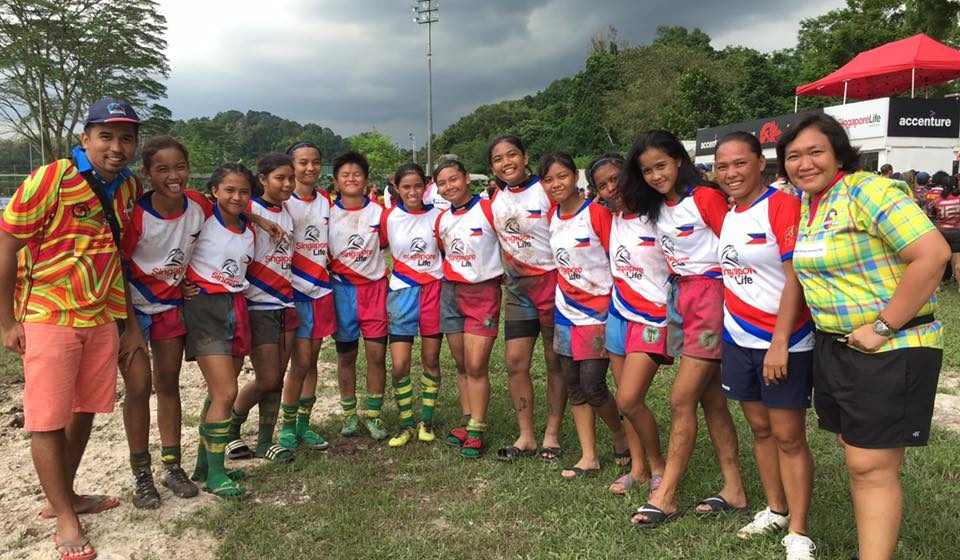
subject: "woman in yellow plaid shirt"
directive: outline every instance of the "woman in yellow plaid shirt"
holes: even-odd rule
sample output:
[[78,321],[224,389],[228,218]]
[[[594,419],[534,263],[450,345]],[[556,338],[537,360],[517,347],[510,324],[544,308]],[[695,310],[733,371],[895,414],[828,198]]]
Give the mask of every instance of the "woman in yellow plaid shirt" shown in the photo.
[[895,549],[902,515],[902,490],[898,474],[905,447],[927,445],[942,356],[942,325],[933,317],[936,301],[934,294],[950,256],[949,247],[920,208],[913,202],[907,184],[858,170],[860,154],[835,118],[819,113],[802,120],[781,138],[776,148],[779,170],[804,192],[798,236],[793,262],[816,326],[814,357],[814,403],[821,428],[837,433],[845,452],[857,527],[860,560],[890,559]]

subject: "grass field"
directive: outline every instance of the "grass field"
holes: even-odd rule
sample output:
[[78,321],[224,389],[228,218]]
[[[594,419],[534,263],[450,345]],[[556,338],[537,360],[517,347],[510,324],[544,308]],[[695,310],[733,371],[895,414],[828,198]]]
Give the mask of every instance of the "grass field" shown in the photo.
[[[252,493],[242,501],[222,502],[188,521],[221,537],[220,558],[527,558],[764,559],[783,558],[778,535],[743,543],[733,535],[748,517],[696,518],[691,509],[697,500],[715,493],[722,486],[713,451],[701,422],[698,444],[678,498],[688,513],[678,522],[654,531],[636,530],[627,524],[628,513],[643,501],[642,489],[622,498],[607,493],[606,486],[621,473],[613,464],[610,437],[602,425],[597,429],[604,468],[600,476],[576,481],[560,480],[560,465],[529,459],[502,465],[491,457],[469,462],[439,441],[431,445],[414,443],[395,451],[366,437],[349,440],[334,437],[329,452],[302,453],[292,465],[269,465],[253,471],[246,485]],[[954,559],[960,526],[960,437],[936,429],[928,448],[909,450],[903,468],[906,513],[897,557],[903,559]],[[816,429],[812,412],[807,423],[817,468],[810,528],[821,559],[846,559],[856,550],[856,536],[842,455],[832,436]],[[515,426],[505,382],[501,342],[497,343],[491,363],[492,388],[489,442],[491,449],[513,442]],[[944,369],[960,369],[960,297],[953,291],[942,295],[938,316],[948,324]],[[731,405],[739,429],[741,461],[751,507],[762,508],[764,503],[752,456],[749,432],[740,412]],[[667,397],[674,369],[660,372],[648,398],[661,424],[664,446],[668,427]],[[439,408],[438,434],[442,434],[459,416],[454,378],[446,375]],[[568,414],[562,439],[567,461],[574,462],[579,454],[572,422]],[[542,358],[533,365],[537,396],[545,394]],[[320,426],[323,434],[336,434],[340,425],[336,417]],[[0,364],[8,376],[19,374],[8,353]],[[389,399],[384,416],[389,425],[396,426],[396,409]],[[454,371],[446,347],[442,356],[445,375]],[[545,423],[541,399],[537,418],[540,431]],[[323,360],[333,361],[332,343],[323,353]]]
[[[705,428],[700,430],[697,447],[680,492],[681,507],[691,512],[678,522],[654,531],[638,531],[627,524],[628,513],[644,500],[640,490],[624,498],[609,494],[605,487],[621,473],[613,464],[610,438],[602,426],[597,429],[604,468],[600,476],[569,482],[559,479],[561,465],[530,458],[504,465],[489,456],[476,462],[460,459],[455,450],[439,442],[429,445],[413,443],[396,451],[365,437],[352,440],[334,438],[329,452],[301,454],[291,466],[270,465],[255,471],[248,484],[252,497],[205,511],[195,523],[222,536],[221,558],[593,558],[760,559],[783,558],[778,535],[746,543],[734,537],[746,517],[697,518],[691,510],[697,500],[715,493],[722,483]],[[905,559],[955,559],[960,520],[960,437],[936,429],[928,448],[908,451],[903,471],[907,508],[897,557]],[[842,455],[832,436],[817,429],[811,412],[809,434],[817,468],[810,527],[821,559],[848,558],[856,549],[856,536]],[[494,449],[513,442],[515,426],[505,382],[502,347],[498,341],[491,361],[492,395],[488,444]],[[938,315],[948,323],[945,369],[960,368],[960,295],[944,292]],[[750,447],[749,430],[739,411],[732,407],[739,430],[741,459],[751,507],[765,506]],[[665,446],[668,427],[667,397],[674,369],[659,373],[649,398],[660,423]],[[445,378],[441,399],[438,434],[459,417],[453,376]],[[568,414],[561,440],[570,463],[578,456],[576,436]],[[542,358],[533,365],[537,396],[545,394]],[[335,418],[320,427],[325,434],[335,434],[340,425]],[[385,421],[396,426],[395,406],[386,405]],[[452,361],[444,348],[444,373],[453,372]],[[545,422],[542,404],[537,410],[540,430]],[[333,360],[333,352],[327,348],[323,359]]]

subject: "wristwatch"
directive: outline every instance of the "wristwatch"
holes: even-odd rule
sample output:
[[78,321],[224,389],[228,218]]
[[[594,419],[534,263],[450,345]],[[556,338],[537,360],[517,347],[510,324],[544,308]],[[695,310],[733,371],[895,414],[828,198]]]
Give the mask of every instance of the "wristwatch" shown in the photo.
[[882,317],[879,317],[873,324],[872,328],[874,333],[880,336],[887,338],[892,338],[897,332],[885,322]]

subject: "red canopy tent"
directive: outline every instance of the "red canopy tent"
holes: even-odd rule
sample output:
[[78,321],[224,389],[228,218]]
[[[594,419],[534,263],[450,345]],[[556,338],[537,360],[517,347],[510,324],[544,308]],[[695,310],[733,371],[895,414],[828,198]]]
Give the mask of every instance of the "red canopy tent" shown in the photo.
[[834,72],[818,80],[796,88],[796,95],[843,97],[845,103],[847,98],[866,99],[886,97],[910,90],[912,97],[916,88],[946,82],[960,77],[960,52],[921,33],[911,37],[886,44],[859,54],[848,63]]

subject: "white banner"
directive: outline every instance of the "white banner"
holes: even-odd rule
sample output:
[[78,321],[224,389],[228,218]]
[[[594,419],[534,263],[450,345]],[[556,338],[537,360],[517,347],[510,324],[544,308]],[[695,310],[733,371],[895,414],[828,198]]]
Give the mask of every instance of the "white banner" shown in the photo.
[[837,119],[845,128],[851,140],[882,137],[886,136],[888,127],[889,109],[889,97],[871,100],[827,107],[822,110]]

